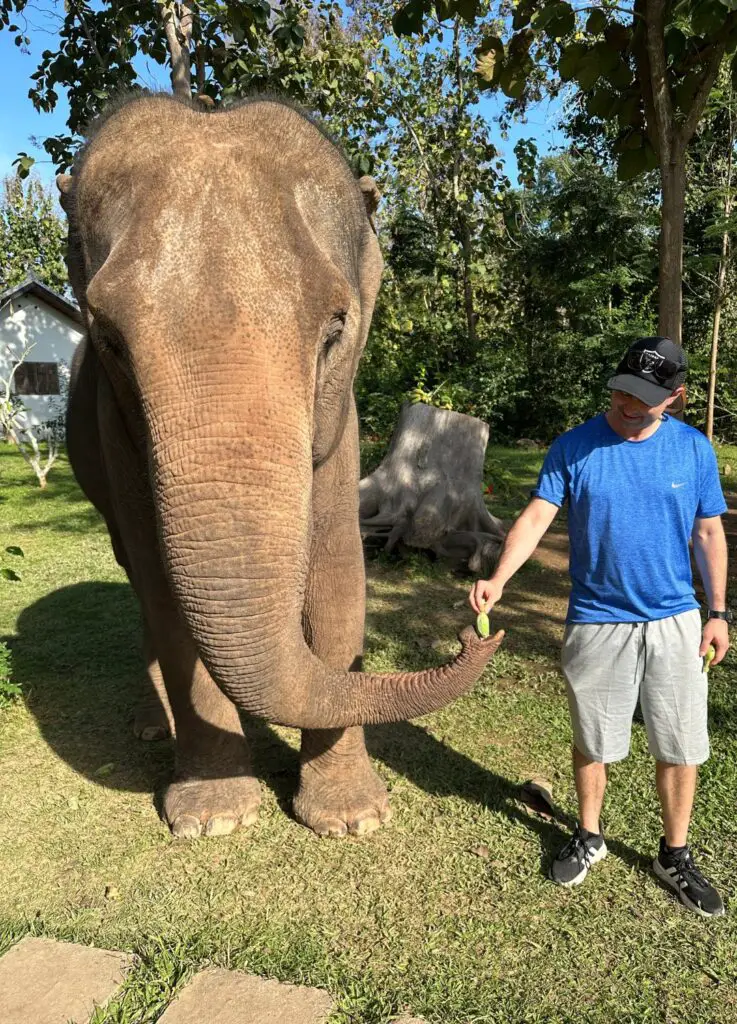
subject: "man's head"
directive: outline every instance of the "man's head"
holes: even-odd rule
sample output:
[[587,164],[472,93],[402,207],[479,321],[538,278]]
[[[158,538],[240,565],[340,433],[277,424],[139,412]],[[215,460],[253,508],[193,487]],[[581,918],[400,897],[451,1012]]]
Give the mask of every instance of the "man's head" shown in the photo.
[[681,347],[669,339],[661,337],[649,337],[640,339],[632,344],[617,367],[615,375],[609,380],[608,385],[612,392],[612,413],[623,432],[634,434],[646,429],[657,421],[667,409],[683,395],[687,364],[686,355]]

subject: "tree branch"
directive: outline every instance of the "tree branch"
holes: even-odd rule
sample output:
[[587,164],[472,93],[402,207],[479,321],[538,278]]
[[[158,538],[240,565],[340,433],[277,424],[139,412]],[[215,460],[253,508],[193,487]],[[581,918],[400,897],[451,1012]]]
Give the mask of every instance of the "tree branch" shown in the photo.
[[650,63],[647,50],[647,31],[644,21],[644,12],[646,0],[637,0],[636,7],[633,14],[632,35],[633,42],[632,47],[638,77],[640,82],[645,113],[645,122],[648,138],[655,153],[659,154],[660,148],[656,114],[653,95]]
[[715,81],[725,52],[726,43],[723,39],[717,46],[704,73],[693,101],[687,118],[679,132],[679,142],[685,149],[694,134]]
[[77,17],[83,30],[84,34],[93,50],[99,63],[104,70],[107,70],[107,65],[101,54],[94,38],[91,33],[86,19],[81,9],[75,5],[70,8],[75,16]]
[[658,138],[661,167],[670,162],[673,137],[673,109],[668,80],[664,40],[665,22],[665,0],[640,0],[645,19],[646,45],[650,73],[649,80],[652,90],[654,112]]
[[[185,3],[176,5],[173,0],[163,0],[160,5],[162,18],[170,56],[172,89],[175,95],[191,97],[191,59],[190,48],[193,26],[193,10]],[[180,14],[178,20],[176,10],[178,5]]]

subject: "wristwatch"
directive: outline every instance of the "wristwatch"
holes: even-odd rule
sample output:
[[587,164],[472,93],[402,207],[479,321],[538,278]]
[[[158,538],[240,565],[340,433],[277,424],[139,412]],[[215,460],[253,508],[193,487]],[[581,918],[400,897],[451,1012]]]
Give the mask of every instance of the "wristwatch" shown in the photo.
[[726,610],[720,611],[709,609],[708,614],[708,619],[718,619],[726,621],[728,624],[733,622],[734,616],[732,610],[728,608]]

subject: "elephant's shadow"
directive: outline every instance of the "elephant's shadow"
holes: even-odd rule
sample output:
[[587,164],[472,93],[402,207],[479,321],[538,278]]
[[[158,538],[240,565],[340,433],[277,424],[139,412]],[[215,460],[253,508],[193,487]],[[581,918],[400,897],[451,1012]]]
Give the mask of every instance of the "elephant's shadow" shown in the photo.
[[[134,740],[132,729],[134,710],[141,701],[153,699],[143,667],[139,608],[130,586],[118,583],[89,582],[62,588],[40,599],[21,613],[16,637],[6,638],[13,655],[13,678],[19,683],[43,736],[55,753],[77,772],[104,786],[159,795],[171,776],[173,753],[171,742],[145,743]],[[539,836],[543,867],[560,846],[573,822],[561,813],[552,822],[526,813],[520,804],[520,786],[477,763],[430,735],[421,725],[403,722],[366,729],[369,754],[432,795],[456,795],[524,825]],[[256,775],[272,790],[283,809],[289,814],[298,774],[298,754],[265,722],[250,718],[243,724],[251,745]],[[629,847],[607,837],[609,848],[632,866],[644,869],[649,862]]]

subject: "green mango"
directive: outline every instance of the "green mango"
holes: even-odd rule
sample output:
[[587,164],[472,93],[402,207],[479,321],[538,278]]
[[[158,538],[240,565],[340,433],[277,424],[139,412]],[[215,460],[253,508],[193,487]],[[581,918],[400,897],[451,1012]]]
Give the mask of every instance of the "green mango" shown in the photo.
[[485,611],[478,614],[476,621],[476,628],[479,635],[485,638],[489,636],[490,630],[490,623],[488,615]]

